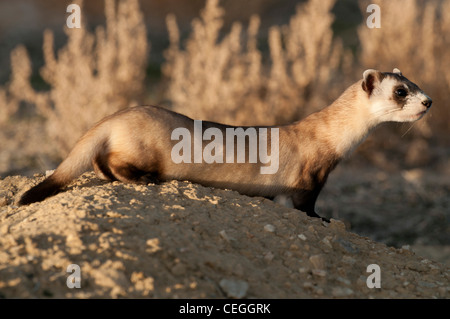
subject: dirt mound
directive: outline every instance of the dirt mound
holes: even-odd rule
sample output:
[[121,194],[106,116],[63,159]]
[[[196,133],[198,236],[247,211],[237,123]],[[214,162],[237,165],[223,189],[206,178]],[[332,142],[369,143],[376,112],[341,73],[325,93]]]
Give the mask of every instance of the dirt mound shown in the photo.
[[[8,177],[0,181],[0,296],[8,298],[25,297],[83,298],[96,297],[205,298],[308,298],[312,297],[353,298],[419,298],[446,298],[449,290],[449,269],[444,265],[418,256],[408,249],[396,249],[347,231],[343,223],[334,219],[329,225],[292,209],[283,207],[263,198],[243,196],[233,191],[208,188],[187,182],[174,181],[158,185],[152,184],[146,186],[101,182],[91,173],[87,173],[74,182],[66,191],[44,201],[24,207],[18,207],[14,204],[23,192],[43,178]],[[373,274],[366,269],[371,263],[380,266],[381,288],[367,288],[367,278]],[[67,278],[77,273],[67,272],[68,265],[79,265],[81,288],[68,288]]]

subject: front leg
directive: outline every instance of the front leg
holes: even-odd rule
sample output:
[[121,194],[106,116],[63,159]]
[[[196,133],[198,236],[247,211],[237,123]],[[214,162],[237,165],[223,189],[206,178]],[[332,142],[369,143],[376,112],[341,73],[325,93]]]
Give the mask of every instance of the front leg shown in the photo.
[[294,208],[306,212],[307,215],[311,217],[320,218],[324,221],[328,223],[330,222],[329,219],[319,216],[315,211],[315,203],[319,194],[321,189],[310,191],[301,191],[293,195],[292,197]]

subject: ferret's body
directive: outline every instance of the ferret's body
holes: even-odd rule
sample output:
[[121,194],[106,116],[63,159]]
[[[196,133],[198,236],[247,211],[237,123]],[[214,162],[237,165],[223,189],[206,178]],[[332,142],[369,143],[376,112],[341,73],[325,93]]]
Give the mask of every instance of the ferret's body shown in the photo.
[[[278,129],[278,168],[275,174],[261,174],[261,168],[267,164],[260,161],[239,163],[235,161],[219,163],[208,163],[204,161],[195,163],[173,162],[172,151],[178,141],[173,139],[172,133],[178,128],[184,128],[194,135],[194,121],[186,116],[157,107],[146,106],[127,109],[107,117],[92,128],[79,140],[72,151],[51,176],[25,193],[20,200],[20,204],[27,204],[45,199],[59,191],[87,169],[93,167],[99,177],[107,179],[133,183],[143,183],[172,180],[187,180],[207,186],[232,189],[247,195],[275,198],[279,196],[291,199],[294,207],[318,218],[314,210],[315,202],[329,174],[344,156],[351,152],[378,123],[389,121],[413,121],[422,117],[431,105],[431,100],[416,85],[404,78],[397,69],[392,73],[383,73],[368,69],[364,74],[364,78],[347,89],[336,101],[326,108],[290,125],[266,127],[268,148],[272,142],[270,129]],[[226,129],[236,127],[205,121],[202,125],[202,134],[209,128],[219,129],[226,137]],[[249,145],[245,144],[246,159],[249,158]],[[202,140],[202,149],[210,142]]]

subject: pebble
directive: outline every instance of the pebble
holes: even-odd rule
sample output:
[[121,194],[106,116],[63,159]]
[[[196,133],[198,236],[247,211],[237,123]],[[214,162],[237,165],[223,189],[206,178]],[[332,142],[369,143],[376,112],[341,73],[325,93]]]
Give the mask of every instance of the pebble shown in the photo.
[[330,228],[339,231],[346,231],[346,229],[345,224],[341,221],[333,219],[330,219]]
[[326,236],[321,242],[330,248],[334,248],[333,247],[330,241],[333,238],[330,236]]
[[230,242],[230,239],[225,230],[221,230],[219,233],[220,237],[226,241],[226,242]]
[[304,267],[301,267],[298,269],[299,273],[305,273],[309,270],[308,269]]
[[53,174],[55,170],[46,170],[45,175],[45,177],[48,177]]
[[300,234],[299,233],[298,238],[304,241],[308,240],[307,239],[307,238],[304,234]]
[[358,253],[359,251],[358,247],[355,246],[355,245],[348,241],[344,239],[340,238],[339,238],[335,241],[340,244],[340,246],[346,250],[347,252],[352,253]]
[[274,232],[275,230],[275,226],[271,225],[272,224],[268,224],[264,226],[264,230],[268,232]]
[[316,294],[321,295],[325,294],[324,293],[324,292],[323,288],[318,287],[317,286],[314,290]]
[[311,271],[313,275],[320,277],[326,277],[327,273],[325,270],[321,269],[312,269],[312,271]]
[[437,287],[436,284],[428,282],[423,281],[419,281],[418,284],[419,286],[427,288],[435,288]]
[[76,216],[79,218],[86,218],[87,214],[87,211],[85,210],[77,210],[76,212]]
[[153,239],[148,239],[146,242],[147,247],[146,251],[149,253],[153,253],[158,251],[161,250],[160,243],[159,239],[157,238],[151,238]]
[[221,288],[227,296],[227,297],[240,299],[245,297],[247,293],[249,286],[247,282],[241,280],[227,279],[222,279],[219,283],[219,284]]
[[264,260],[268,261],[266,262],[271,262],[274,258],[274,254],[271,252],[266,252],[268,253],[264,254]]
[[337,281],[338,281],[345,284],[350,286],[351,285],[351,281],[345,278],[339,276],[338,278],[337,276]]
[[353,290],[347,287],[333,287],[331,292],[333,296],[338,297],[346,297],[351,295],[354,293]]
[[5,206],[8,204],[8,201],[6,197],[1,197],[0,200],[0,207]]
[[3,225],[0,229],[0,233],[1,235],[5,235],[9,233],[9,225]]
[[322,271],[325,267],[325,261],[323,255],[319,255],[321,254],[317,255],[314,255],[309,258],[309,260],[315,269],[322,269]]

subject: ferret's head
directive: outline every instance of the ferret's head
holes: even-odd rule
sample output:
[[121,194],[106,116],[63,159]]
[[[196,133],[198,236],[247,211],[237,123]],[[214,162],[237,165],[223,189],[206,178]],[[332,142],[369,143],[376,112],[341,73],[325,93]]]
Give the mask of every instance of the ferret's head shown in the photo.
[[410,81],[396,68],[391,72],[381,72],[370,68],[363,73],[362,88],[367,94],[370,102],[371,113],[377,121],[384,122],[390,121],[399,122],[410,122],[418,120],[424,116],[431,106],[432,102],[431,98],[424,93],[417,85]]

